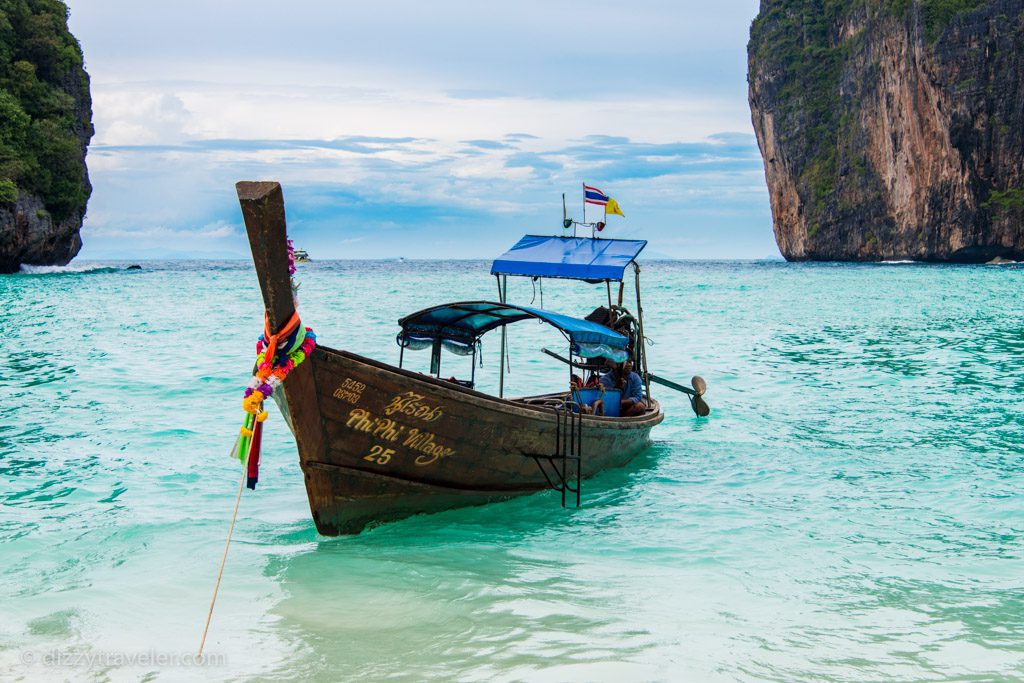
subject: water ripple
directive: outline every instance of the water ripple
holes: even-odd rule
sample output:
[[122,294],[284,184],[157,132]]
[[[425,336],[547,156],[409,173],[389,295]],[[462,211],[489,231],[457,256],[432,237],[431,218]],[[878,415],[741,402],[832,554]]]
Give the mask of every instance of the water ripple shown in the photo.
[[[699,372],[709,381],[712,418],[697,421],[683,396],[658,392],[668,415],[652,447],[630,466],[585,482],[583,508],[562,510],[554,493],[386,524],[355,538],[321,539],[312,527],[293,443],[276,414],[268,424],[259,489],[245,494],[207,650],[229,655],[228,669],[182,670],[102,669],[96,678],[166,680],[829,680],[987,680],[1024,678],[1024,489],[1024,348],[1021,268],[654,262],[644,268],[652,366],[661,375],[682,381]],[[240,420],[239,399],[263,316],[252,266],[245,262],[149,263],[139,272],[109,263],[0,278],[0,438],[0,589],[3,593],[0,669],[18,671],[18,652],[71,646],[96,651],[194,651],[209,599],[238,481],[237,463],[225,457]],[[437,301],[435,292],[458,292],[459,298],[494,298],[484,262],[326,262],[301,265],[303,316],[326,343],[393,362],[395,320]],[[525,392],[565,381],[561,367],[538,359],[536,329],[511,327],[511,391]],[[546,306],[586,315],[602,288],[545,282]],[[496,346],[485,338],[481,386],[495,389]],[[512,300],[530,301],[531,284],[510,282]]]

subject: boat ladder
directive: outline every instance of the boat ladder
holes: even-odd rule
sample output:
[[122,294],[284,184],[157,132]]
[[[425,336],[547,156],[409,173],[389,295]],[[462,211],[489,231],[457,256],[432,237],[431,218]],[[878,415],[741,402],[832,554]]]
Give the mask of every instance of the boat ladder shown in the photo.
[[580,506],[581,481],[582,433],[583,424],[579,404],[569,401],[561,406],[553,408],[556,419],[555,439],[553,455],[531,454],[545,478],[549,487],[561,493],[562,507],[567,507],[567,500],[572,500],[572,494],[575,494],[575,508]]

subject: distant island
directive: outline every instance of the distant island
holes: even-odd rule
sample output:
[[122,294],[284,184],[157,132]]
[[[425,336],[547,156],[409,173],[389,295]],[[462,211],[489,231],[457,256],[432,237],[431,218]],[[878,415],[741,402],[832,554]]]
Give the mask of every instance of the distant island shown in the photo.
[[21,264],[65,265],[79,252],[82,242],[79,234],[91,189],[84,157],[93,133],[89,78],[84,69],[81,47],[67,27],[68,7],[59,0],[0,0],[0,273],[17,271]]
[[752,25],[748,47],[749,100],[755,132],[763,156],[777,243],[785,259],[861,261],[902,260],[984,262],[994,259],[1024,260],[1024,4],[1019,0],[862,0],[762,0],[759,14]]

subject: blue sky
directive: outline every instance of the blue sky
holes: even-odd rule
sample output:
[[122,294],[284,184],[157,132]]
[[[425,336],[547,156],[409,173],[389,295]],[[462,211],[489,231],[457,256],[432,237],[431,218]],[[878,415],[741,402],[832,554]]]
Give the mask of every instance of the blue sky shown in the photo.
[[686,258],[777,258],[765,183],[746,99],[746,42],[757,0],[718,3],[678,2],[518,2],[514,6],[468,2],[250,1],[143,3],[124,0],[69,0],[71,29],[82,45],[92,84],[95,136],[87,159],[94,188],[85,223],[81,258],[248,257],[233,185],[239,179],[276,179],[284,185],[291,235],[316,258],[493,257],[527,233],[559,233],[563,191],[572,217],[582,219],[582,182],[598,186],[617,199],[627,218],[611,217],[606,236],[648,238],[650,254]]

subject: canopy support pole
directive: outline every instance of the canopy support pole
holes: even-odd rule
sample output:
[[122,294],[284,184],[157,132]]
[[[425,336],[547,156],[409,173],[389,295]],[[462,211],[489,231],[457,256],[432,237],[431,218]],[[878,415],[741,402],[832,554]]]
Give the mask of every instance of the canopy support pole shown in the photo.
[[645,339],[643,324],[643,311],[641,302],[640,279],[640,267],[634,260],[633,263],[635,274],[635,283],[637,306],[637,316],[639,331],[638,347],[636,351],[638,368],[641,370],[641,375],[644,379],[648,399],[650,399],[650,379],[648,374],[647,365]]
[[610,311],[612,307],[612,296],[611,291],[610,280],[606,280],[607,293],[608,297],[608,305]]
[[[570,396],[570,401],[573,400],[573,389],[572,385],[573,375],[573,369],[570,361],[568,369],[569,378]],[[569,355],[570,360],[572,357],[572,342],[570,339],[568,347]]]
[[439,380],[440,376],[441,358],[442,339],[439,337],[434,339],[431,354],[431,373],[435,375]]
[[[499,398],[503,398],[504,382],[507,342],[506,332],[507,326],[502,324],[501,333],[501,362],[499,376]],[[503,304],[507,303],[506,299],[507,295],[507,275],[501,276],[495,276],[499,278],[499,292],[500,302]]]
[[623,303],[624,291],[624,280],[620,280],[619,290],[618,295],[618,306],[621,307]]

